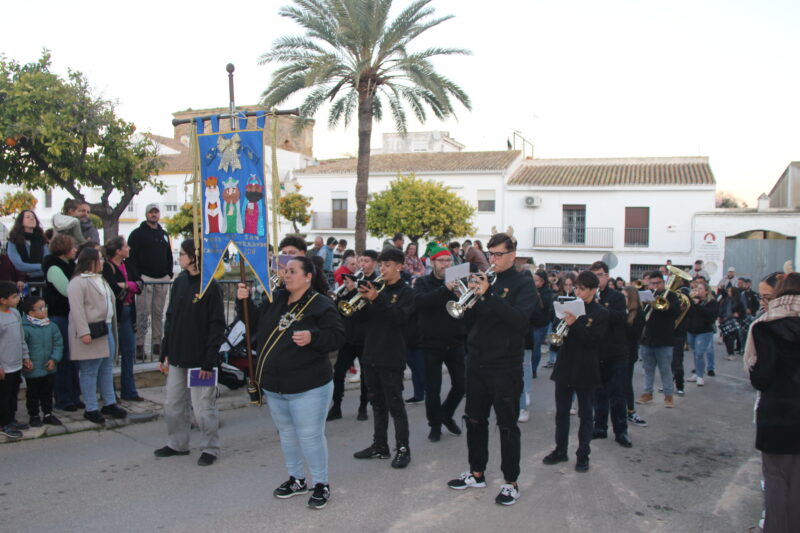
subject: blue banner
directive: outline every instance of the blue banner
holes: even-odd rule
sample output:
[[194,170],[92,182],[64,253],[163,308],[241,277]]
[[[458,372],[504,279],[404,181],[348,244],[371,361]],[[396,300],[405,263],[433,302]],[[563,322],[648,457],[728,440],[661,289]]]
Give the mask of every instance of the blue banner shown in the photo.
[[[264,133],[262,129],[203,134],[202,123],[198,123],[198,142],[201,176],[202,250],[201,295],[205,291],[220,264],[230,244],[238,250],[239,260],[244,260],[270,297],[268,278],[268,244],[266,194],[264,175]],[[212,121],[213,130],[218,125],[218,121]]]

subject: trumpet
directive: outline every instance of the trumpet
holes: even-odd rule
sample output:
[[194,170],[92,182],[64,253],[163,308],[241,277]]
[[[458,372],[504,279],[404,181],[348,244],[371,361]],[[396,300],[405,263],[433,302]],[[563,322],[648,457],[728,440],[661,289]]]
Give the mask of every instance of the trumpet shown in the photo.
[[270,292],[274,292],[279,286],[283,284],[283,281],[280,275],[276,272],[269,276],[269,280]]
[[561,346],[568,334],[569,327],[566,323],[566,321],[562,319],[557,325],[555,331],[547,336],[548,340],[551,345],[556,346]]
[[[459,295],[458,300],[452,300],[447,302],[446,307],[447,312],[454,318],[458,319],[463,318],[466,311],[475,305],[479,297],[475,294],[475,289],[467,289],[465,285],[459,279],[459,284],[456,288]],[[494,265],[491,265],[484,274],[489,280],[490,285],[494,284],[497,278],[494,269]]]
[[[337,306],[341,314],[346,317],[350,317],[356,312],[362,309],[367,303],[366,298],[365,300],[360,292],[348,301],[343,300],[339,302]],[[382,275],[379,276],[369,282],[375,285],[379,285],[376,292],[380,293],[384,289],[386,285],[383,281]]]
[[[344,292],[347,285],[343,280],[343,283],[333,291],[334,297],[338,297]],[[362,280],[364,276],[363,269],[360,269],[351,275],[354,277],[356,282]]]

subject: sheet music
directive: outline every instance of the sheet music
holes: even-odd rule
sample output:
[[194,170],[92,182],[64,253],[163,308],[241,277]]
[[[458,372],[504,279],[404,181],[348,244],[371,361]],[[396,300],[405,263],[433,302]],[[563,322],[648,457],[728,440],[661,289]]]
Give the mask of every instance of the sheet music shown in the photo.
[[655,300],[654,293],[650,290],[640,290],[639,295],[641,302],[643,305],[651,302]]
[[445,270],[445,283],[448,284],[456,280],[464,278],[469,276],[469,263],[463,263],[463,264],[450,267]]
[[578,317],[585,315],[585,304],[583,300],[579,299],[565,302],[554,301],[554,308],[557,319],[563,319],[565,315],[564,312],[569,312]]

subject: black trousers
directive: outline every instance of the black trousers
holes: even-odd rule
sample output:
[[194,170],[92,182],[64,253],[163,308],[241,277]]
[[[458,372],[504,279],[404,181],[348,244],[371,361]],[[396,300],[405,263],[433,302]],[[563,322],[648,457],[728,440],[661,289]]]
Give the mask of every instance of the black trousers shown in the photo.
[[798,503],[800,499],[800,454],[770,454],[762,452],[762,468],[764,479],[765,533],[794,533],[800,530],[800,507]]
[[633,388],[633,378],[635,365],[638,360],[638,342],[629,342],[627,364],[627,372],[623,386],[628,411],[631,412],[635,411],[634,395]]
[[[453,418],[454,413],[465,394],[465,351],[463,345],[447,349],[423,348],[423,353],[426,379],[425,384],[425,393],[426,415],[430,428],[440,428],[443,419]],[[442,381],[442,364],[446,365],[451,381],[451,388],[444,402],[440,400]]]
[[675,389],[684,390],[684,347],[686,343],[686,333],[674,339],[673,350],[673,357],[671,366],[673,374],[673,379],[677,388]]
[[467,423],[467,434],[468,456],[471,471],[484,472],[488,461],[488,443],[489,437],[488,420],[491,408],[494,408],[497,424],[500,431],[501,470],[507,482],[516,482],[520,472],[520,432],[517,422],[519,415],[520,403],[519,399],[522,391],[522,365],[514,368],[482,368],[466,369],[466,397],[465,416]]
[[627,432],[627,413],[625,381],[628,377],[628,358],[622,358],[601,363],[600,370],[603,384],[594,391],[594,428],[608,430],[608,416],[610,411],[612,425],[615,435],[620,435]]
[[372,404],[373,410],[374,430],[373,443],[380,447],[388,447],[388,431],[389,413],[394,421],[396,447],[409,446],[409,424],[402,394],[404,369],[399,370],[369,365],[362,365],[362,381],[365,377],[369,400]]
[[592,404],[594,393],[593,389],[576,389],[570,386],[556,383],[555,388],[556,416],[555,415],[556,429],[555,434],[556,450],[560,453],[566,454],[568,445],[570,421],[570,411],[572,404],[573,394],[577,396],[578,402],[578,408],[579,428],[578,432],[579,444],[576,455],[580,457],[588,457],[591,451],[590,446],[593,431],[592,412],[593,408]]
[[[334,377],[333,404],[340,406],[343,400],[346,376],[349,369],[353,364],[356,358],[360,359],[364,346],[346,343],[339,349],[334,367]],[[366,406],[367,400],[367,388],[362,368],[361,385],[360,406]]]
[[39,416],[40,407],[43,415],[51,414],[53,409],[53,393],[55,378],[55,374],[49,374],[44,376],[36,378],[26,378],[27,389],[26,396],[26,406],[29,416]]
[[18,396],[21,380],[21,369],[15,372],[6,373],[4,379],[0,381],[0,427],[4,427],[14,421],[16,415],[18,400]]

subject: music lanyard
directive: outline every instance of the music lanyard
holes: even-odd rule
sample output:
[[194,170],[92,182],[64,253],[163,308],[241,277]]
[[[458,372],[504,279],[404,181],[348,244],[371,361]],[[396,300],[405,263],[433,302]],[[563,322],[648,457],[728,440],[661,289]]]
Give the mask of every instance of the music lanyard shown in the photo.
[[[265,342],[259,355],[259,359],[257,367],[256,377],[259,388],[265,362],[271,352],[275,347],[285,332],[293,323],[302,319],[303,313],[308,306],[319,293],[313,293],[299,311],[295,312],[302,302],[297,302],[292,308],[281,316],[278,323]],[[277,332],[277,337],[273,338]]]

